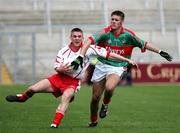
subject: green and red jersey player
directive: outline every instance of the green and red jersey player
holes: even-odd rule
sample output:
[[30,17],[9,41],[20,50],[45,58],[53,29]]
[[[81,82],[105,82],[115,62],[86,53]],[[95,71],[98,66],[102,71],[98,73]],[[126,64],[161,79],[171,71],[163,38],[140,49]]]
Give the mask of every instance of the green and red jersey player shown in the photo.
[[[134,47],[138,47],[144,52],[146,49],[156,53],[158,53],[169,61],[173,60],[172,59],[172,58],[169,54],[165,52],[160,50],[152,45],[148,42],[146,42],[140,39],[131,31],[124,28],[123,26],[125,15],[124,13],[118,10],[117,11],[113,11],[111,14],[111,25],[105,28],[99,32],[95,33],[89,38],[85,40],[79,56],[72,63],[72,65],[76,70],[82,62],[85,54],[88,48],[91,44],[95,44],[103,47],[107,50],[111,52],[114,52],[125,57],[130,58]],[[97,119],[98,107],[101,96],[104,93],[103,103],[100,111],[99,116],[103,119],[107,114],[108,105],[110,101],[116,86],[117,86],[120,80],[120,78],[125,70],[123,68],[129,64],[123,61],[118,61],[114,59],[107,59],[100,57],[97,58],[101,61],[96,64],[94,72],[91,80],[93,81],[93,93],[90,105],[90,112],[91,110],[90,119],[89,127],[93,127],[97,125]]]
[[[145,50],[147,42],[138,38],[133,31],[131,31],[122,27],[120,33],[115,35],[110,31],[112,31],[112,27],[111,25],[107,27],[106,27],[101,31],[97,32],[90,37],[88,38],[90,39],[92,44],[95,44],[105,48],[107,51],[115,53],[129,59],[131,58],[131,56],[133,48],[138,47],[140,48],[142,52],[145,52]],[[129,64],[126,62],[115,59],[106,59],[102,57],[98,57],[98,60],[106,64],[108,64],[114,66],[126,66]]]

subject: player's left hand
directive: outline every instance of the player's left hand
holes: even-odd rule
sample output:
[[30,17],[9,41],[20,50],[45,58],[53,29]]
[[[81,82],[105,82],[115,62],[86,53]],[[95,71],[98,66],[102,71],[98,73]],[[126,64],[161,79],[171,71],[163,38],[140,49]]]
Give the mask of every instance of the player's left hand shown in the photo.
[[82,66],[83,64],[83,57],[79,55],[72,63],[71,61],[71,65],[73,68],[73,70],[77,70],[80,64],[81,68],[84,66]]
[[161,50],[159,54],[167,60],[170,61],[172,61],[173,58],[166,52],[162,51]]

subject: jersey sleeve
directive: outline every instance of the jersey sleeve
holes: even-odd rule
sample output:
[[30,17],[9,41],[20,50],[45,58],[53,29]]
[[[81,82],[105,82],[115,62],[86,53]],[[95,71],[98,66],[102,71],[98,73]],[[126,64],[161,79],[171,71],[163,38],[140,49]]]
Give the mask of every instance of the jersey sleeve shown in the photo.
[[132,42],[135,46],[140,48],[141,50],[141,52],[145,52],[146,50],[146,46],[147,42],[143,40],[136,36],[132,36],[131,35],[132,39],[131,38]]
[[96,32],[91,36],[88,38],[91,40],[92,44],[96,44],[104,40],[104,39],[106,35],[107,34],[103,31],[105,30],[101,30],[101,31]]
[[92,44],[97,44],[102,41],[106,38],[107,33],[109,33],[112,29],[111,25],[108,26],[103,28],[103,29],[96,32],[91,36],[88,38],[90,39]]
[[57,55],[56,58],[54,65],[54,68],[60,67],[63,63],[64,62],[64,58],[62,54],[62,52],[63,51],[59,50]]
[[110,54],[105,48],[98,46],[94,45],[90,45],[89,49],[87,51],[86,56],[91,57],[96,56],[96,57],[100,56],[105,58],[109,58]]

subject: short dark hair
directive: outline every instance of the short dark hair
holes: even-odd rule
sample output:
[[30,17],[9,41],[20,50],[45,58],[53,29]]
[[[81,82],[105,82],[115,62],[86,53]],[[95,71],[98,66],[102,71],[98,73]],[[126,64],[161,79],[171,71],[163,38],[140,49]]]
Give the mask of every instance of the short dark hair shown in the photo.
[[74,28],[71,30],[71,34],[73,32],[79,32],[83,33],[83,31],[79,28]]
[[111,15],[111,16],[115,15],[120,16],[123,21],[125,17],[125,15],[122,11],[116,10],[112,12]]

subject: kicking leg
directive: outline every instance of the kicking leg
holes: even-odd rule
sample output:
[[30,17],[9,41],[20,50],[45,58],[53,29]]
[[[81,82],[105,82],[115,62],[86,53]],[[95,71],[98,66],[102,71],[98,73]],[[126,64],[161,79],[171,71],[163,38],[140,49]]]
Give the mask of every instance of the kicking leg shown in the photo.
[[28,99],[34,95],[34,93],[46,92],[48,93],[53,92],[52,87],[51,89],[51,85],[49,81],[50,80],[44,79],[31,86],[24,92],[20,94],[14,95],[8,95],[6,98],[7,101],[10,102],[24,102]]

